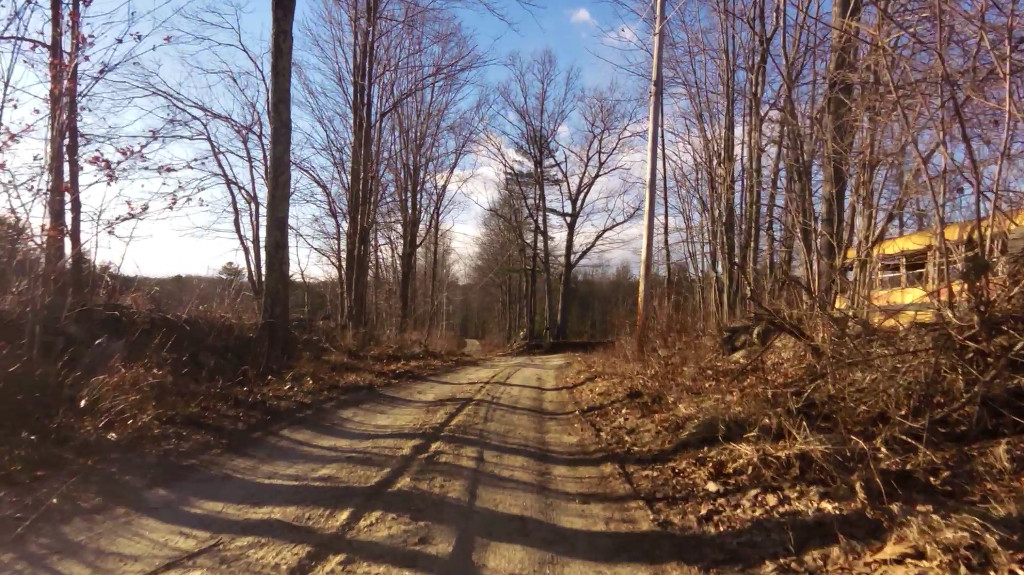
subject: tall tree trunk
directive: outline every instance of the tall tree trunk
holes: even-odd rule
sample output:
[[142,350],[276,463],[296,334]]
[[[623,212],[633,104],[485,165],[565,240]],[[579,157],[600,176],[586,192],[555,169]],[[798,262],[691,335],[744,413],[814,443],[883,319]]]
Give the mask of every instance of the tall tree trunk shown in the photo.
[[541,225],[542,253],[545,276],[545,330],[544,337],[545,341],[550,341],[555,334],[556,329],[555,302],[553,287],[548,222],[546,193],[544,180],[545,176],[542,162],[537,171],[539,201],[538,212]]
[[791,219],[784,238],[784,257],[782,274],[791,275],[794,263],[796,240],[799,239],[802,255],[801,260],[804,267],[804,277],[808,284],[807,288],[813,291],[813,260],[815,256],[814,243],[813,192],[812,190],[810,161],[807,156],[807,147],[805,137],[800,131],[795,103],[787,95],[786,102],[790,124],[787,128],[786,133],[789,144],[786,150],[786,180],[785,184],[786,198],[786,215]]
[[[383,269],[381,261],[381,255],[380,228],[374,227],[372,231],[373,247],[372,251],[373,257],[373,281],[368,291],[369,299],[370,321],[369,325],[373,332],[377,331],[379,325],[386,322],[381,321],[379,301],[382,297],[386,297],[385,288],[382,288],[383,280],[382,281]],[[391,250],[392,255],[395,250]],[[364,338],[363,343],[367,342]]]
[[518,254],[519,272],[516,277],[517,296],[515,314],[515,329],[513,335],[513,340],[519,340],[519,335],[526,327],[525,312],[526,293],[527,288],[523,270],[525,270],[525,261],[524,250]]
[[665,260],[666,274],[665,296],[666,310],[670,310],[673,298],[673,276],[669,229],[670,214],[669,209],[668,174],[666,140],[665,130],[664,93],[664,80],[662,77],[662,85],[663,95],[658,104],[661,108],[660,119],[660,132],[662,177],[663,231],[663,248]]
[[364,112],[367,96],[368,78],[367,61],[369,46],[368,38],[370,30],[359,25],[361,18],[358,11],[353,15],[352,92],[352,135],[348,203],[348,228],[346,236],[345,264],[346,298],[346,321],[350,333],[354,334],[362,329],[364,316],[357,287],[357,276],[361,272],[358,255],[361,231],[361,215],[363,208],[363,157],[370,152],[364,146],[364,134],[366,130]]
[[861,18],[862,0],[833,0],[831,54],[829,65],[824,120],[823,188],[819,246],[818,277],[819,305],[824,309],[830,309],[832,304],[836,271],[844,245],[845,224],[844,220],[850,158],[856,127],[852,104],[855,88],[854,75],[857,71],[859,46],[857,37]]
[[539,226],[535,223],[533,227],[533,232],[530,259],[530,267],[526,301],[526,339],[529,341],[535,339],[536,335],[536,297],[537,275],[538,256]]
[[777,126],[778,136],[775,142],[775,152],[771,171],[770,184],[766,206],[766,232],[767,263],[768,277],[766,295],[771,297],[779,279],[779,275],[777,267],[776,224],[776,207],[781,168],[786,125],[785,123],[781,123]]
[[714,160],[706,160],[703,166],[705,175],[708,198],[706,209],[709,224],[706,239],[709,247],[708,254],[708,261],[712,276],[711,278],[712,288],[709,293],[711,300],[709,308],[714,310],[713,320],[721,319],[721,308],[720,304],[723,286],[721,256],[721,245],[722,223],[717,174]]
[[45,244],[44,281],[47,288],[48,296],[56,302],[62,302],[64,289],[62,269],[65,256],[65,241],[66,233],[64,175],[64,143],[65,131],[63,97],[64,93],[63,30],[63,0],[51,0],[51,34],[49,50],[49,72],[50,76],[49,107],[50,120],[49,133],[49,164],[48,221]]
[[555,335],[555,340],[564,340],[568,338],[568,318],[571,301],[571,284],[573,268],[572,258],[573,250],[573,240],[575,236],[575,222],[570,221],[566,231],[566,238],[562,261],[563,270],[559,288],[557,319],[557,329]]
[[376,211],[374,170],[375,166],[374,81],[376,65],[376,35],[378,12],[378,0],[366,0],[365,15],[353,18],[355,31],[353,39],[353,135],[349,203],[349,227],[346,239],[346,273],[349,302],[348,320],[350,332],[359,344],[365,342],[368,314],[367,302],[369,285],[371,242]]
[[260,335],[263,366],[267,368],[278,367],[289,355],[289,256],[288,243],[291,182],[291,83],[293,38],[292,33],[296,0],[272,0],[272,29],[270,107],[270,157],[266,217],[265,250],[265,276]]
[[428,310],[426,333],[426,337],[429,338],[435,322],[435,318],[437,310],[437,276],[439,267],[438,262],[439,249],[440,223],[439,217],[431,216],[435,220],[431,223],[433,236],[431,240],[431,248],[432,254],[431,261]]
[[400,258],[399,281],[400,318],[399,325],[399,332],[404,333],[408,332],[415,287],[415,278],[418,235],[415,231],[407,231],[403,234]]
[[83,252],[81,230],[82,209],[80,181],[78,102],[79,65],[82,49],[81,34],[81,0],[72,0],[70,19],[71,52],[69,74],[67,85],[67,144],[66,149],[68,165],[68,178],[71,214],[70,231],[71,257],[71,296],[74,303],[79,306],[85,303],[85,256]]
[[761,236],[761,202],[763,193],[762,174],[762,162],[763,158],[761,143],[763,133],[762,102],[766,85],[766,71],[769,51],[764,0],[757,0],[755,10],[753,27],[756,33],[755,52],[751,54],[752,70],[749,76],[749,115],[747,124],[746,187],[747,191],[746,222],[744,229],[744,246],[743,255],[744,271],[747,275],[744,291],[748,298],[752,295],[751,290],[757,281]]
[[[735,80],[735,32],[731,20],[724,9],[720,16],[723,20],[723,30],[724,88],[723,92],[724,108],[723,142],[721,152],[719,181],[722,206],[722,262],[724,283],[722,297],[722,318],[728,322],[736,311],[739,289],[737,274],[735,191]],[[731,6],[726,5],[726,9],[731,11]]]
[[738,286],[736,264],[736,224],[735,201],[735,146],[734,133],[735,127],[733,93],[731,87],[732,79],[727,79],[726,96],[727,102],[725,116],[724,141],[720,166],[719,182],[721,186],[719,190],[722,208],[721,247],[721,257],[723,270],[722,317],[725,321],[729,321],[735,312],[736,296]]

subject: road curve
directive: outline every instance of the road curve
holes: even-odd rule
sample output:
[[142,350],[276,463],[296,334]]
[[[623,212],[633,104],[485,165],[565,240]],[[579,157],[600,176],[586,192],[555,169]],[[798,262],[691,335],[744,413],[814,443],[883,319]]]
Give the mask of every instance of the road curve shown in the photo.
[[158,573],[376,573],[515,574],[676,573],[693,571],[682,562],[693,553],[691,540],[658,530],[622,479],[611,457],[599,451],[556,376],[565,358],[555,356],[493,360],[439,376],[370,392],[364,401],[263,439],[243,454],[217,456],[180,479],[158,488],[126,490],[111,508],[92,516],[80,515],[61,524],[43,523],[0,545],[0,573],[116,573],[152,575]]

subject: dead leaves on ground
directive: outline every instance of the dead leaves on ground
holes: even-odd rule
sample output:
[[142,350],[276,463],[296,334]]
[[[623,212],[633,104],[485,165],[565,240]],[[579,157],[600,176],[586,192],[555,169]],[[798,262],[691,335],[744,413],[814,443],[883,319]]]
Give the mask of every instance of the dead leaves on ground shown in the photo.
[[[708,555],[701,567],[711,572],[818,573],[1020,573],[1024,560],[1024,440],[1019,434],[922,452],[912,459],[881,440],[853,448],[815,427],[780,429],[780,424],[797,425],[801,413],[779,418],[768,400],[757,406],[755,398],[790,393],[795,386],[773,378],[794,371],[778,367],[801,360],[798,352],[785,348],[751,369],[743,381],[730,381],[736,368],[717,361],[680,361],[673,369],[640,367],[606,353],[579,357],[567,377],[581,412],[611,453],[619,455],[632,483],[665,528],[708,536]],[[850,452],[854,449],[880,450],[890,456],[866,457]],[[871,468],[871,461],[889,462],[889,468]],[[746,386],[763,386],[756,395],[746,391]],[[673,361],[664,354],[658,361]]]

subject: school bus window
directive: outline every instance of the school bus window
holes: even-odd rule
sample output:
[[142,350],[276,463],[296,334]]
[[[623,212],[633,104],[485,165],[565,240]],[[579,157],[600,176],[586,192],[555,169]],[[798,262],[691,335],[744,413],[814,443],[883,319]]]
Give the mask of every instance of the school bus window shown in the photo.
[[[909,302],[923,306],[940,306],[952,302],[963,289],[962,283],[976,281],[985,273],[994,280],[994,287],[1005,284],[1010,272],[1010,260],[1024,253],[1024,208],[980,223],[970,221],[949,223],[937,234],[916,233],[880,241],[867,251],[850,248],[841,274],[840,289],[849,289],[851,267],[856,267],[856,258],[868,256],[861,268],[871,280],[869,297],[860,302],[848,296],[842,300],[844,306],[873,305],[895,308]],[[985,261],[979,257],[979,240],[985,240]],[[891,317],[879,317],[871,322],[887,326]],[[920,315],[914,315],[913,321],[933,321]],[[931,293],[934,297],[920,298],[921,289]]]
[[901,257],[880,259],[878,266],[878,289],[892,289],[902,287],[902,272]]
[[951,276],[956,276],[957,260],[957,250],[955,245],[947,243],[944,252],[936,246],[931,256],[933,260],[933,273],[929,278],[931,286],[945,286],[950,280],[946,276],[947,264]]
[[923,250],[922,251],[910,253],[905,256],[906,278],[906,287],[922,287],[926,286],[928,261],[928,252]]

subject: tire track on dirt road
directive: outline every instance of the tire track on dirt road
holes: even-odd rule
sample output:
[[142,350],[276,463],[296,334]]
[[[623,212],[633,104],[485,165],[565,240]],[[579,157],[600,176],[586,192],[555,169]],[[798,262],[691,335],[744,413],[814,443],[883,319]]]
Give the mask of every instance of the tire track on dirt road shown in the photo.
[[[557,385],[562,358],[516,359],[517,371],[492,382],[444,434],[418,466],[378,500],[375,519],[350,532],[348,556],[324,563],[318,573],[340,572],[358,574],[407,572],[469,575],[546,573],[571,575],[693,572],[682,563],[689,540],[661,532],[652,526],[645,508],[622,480],[607,454],[596,451],[588,436],[580,433],[578,414],[570,406],[567,390]],[[405,502],[402,494],[416,494],[416,508]]]
[[669,534],[651,525],[648,514],[615,468],[616,457],[598,449],[592,435],[580,429],[580,419],[559,376],[565,357],[497,358],[444,375],[373,390],[365,400],[269,436],[242,453],[219,456],[159,489],[124,487],[105,512],[33,524],[15,545],[0,543],[0,574],[48,573],[78,575],[97,573],[238,573],[308,575],[339,572],[359,574],[421,573],[483,575],[545,573],[570,575],[692,572],[702,537]]
[[349,531],[356,527],[374,508],[374,499],[393,488],[441,438],[446,429],[454,425],[465,412],[487,388],[489,384],[503,377],[510,377],[517,369],[502,368],[485,381],[468,397],[461,401],[455,409],[418,442],[411,446],[407,454],[392,468],[368,489],[365,500],[358,506],[352,509],[335,531],[314,547],[289,571],[289,575],[309,575],[330,556],[344,552],[346,547],[345,538]]

